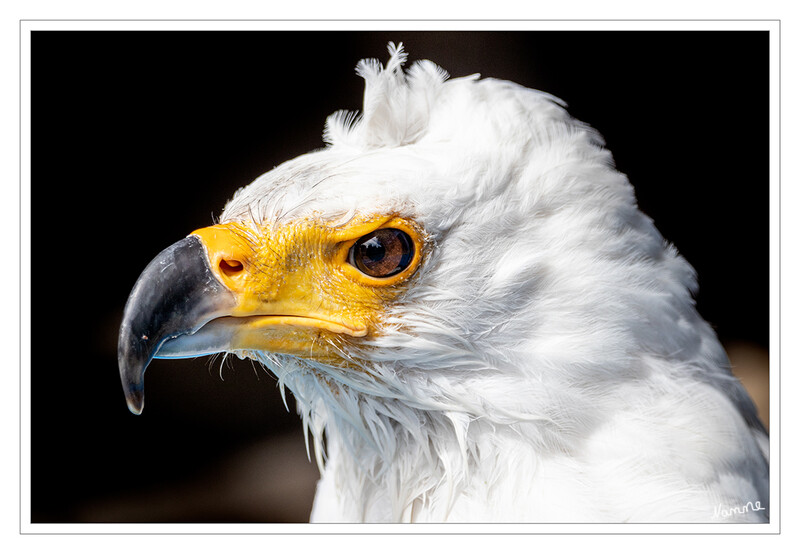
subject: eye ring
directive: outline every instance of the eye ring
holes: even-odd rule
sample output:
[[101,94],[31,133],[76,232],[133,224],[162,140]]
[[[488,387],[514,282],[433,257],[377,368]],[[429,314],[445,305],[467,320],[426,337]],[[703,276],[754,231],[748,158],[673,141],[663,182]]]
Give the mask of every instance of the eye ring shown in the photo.
[[381,228],[362,237],[355,242],[348,252],[348,262],[362,273],[372,278],[387,278],[398,274],[410,266],[415,257],[415,247],[414,242],[410,236],[402,230],[394,228]]

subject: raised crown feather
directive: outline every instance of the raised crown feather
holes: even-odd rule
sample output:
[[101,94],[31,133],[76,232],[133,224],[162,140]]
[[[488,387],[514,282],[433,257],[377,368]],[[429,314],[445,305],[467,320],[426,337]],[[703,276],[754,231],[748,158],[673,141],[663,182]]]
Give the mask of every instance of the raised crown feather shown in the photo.
[[385,67],[376,59],[361,59],[356,68],[356,73],[365,80],[365,88],[362,114],[341,109],[327,118],[323,137],[326,143],[332,146],[344,146],[361,149],[392,147],[415,143],[426,132],[432,106],[441,86],[448,78],[447,72],[428,60],[414,62],[407,72],[402,71],[407,58],[402,43],[396,45],[390,41],[388,47],[390,58]]

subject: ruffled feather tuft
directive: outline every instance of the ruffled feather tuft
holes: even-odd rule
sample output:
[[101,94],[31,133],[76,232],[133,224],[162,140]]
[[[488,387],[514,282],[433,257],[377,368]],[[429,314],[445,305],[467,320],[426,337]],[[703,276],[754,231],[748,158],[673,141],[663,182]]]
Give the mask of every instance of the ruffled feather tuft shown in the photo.
[[352,112],[336,112],[327,119],[323,136],[326,143],[332,146],[344,146],[361,149],[368,149],[399,146],[416,142],[427,130],[430,112],[441,85],[447,80],[448,73],[428,60],[413,63],[407,74],[402,70],[408,58],[401,42],[397,45],[391,42],[387,45],[390,57],[385,67],[376,59],[361,60],[356,67],[356,73],[365,80],[363,110],[360,116]]

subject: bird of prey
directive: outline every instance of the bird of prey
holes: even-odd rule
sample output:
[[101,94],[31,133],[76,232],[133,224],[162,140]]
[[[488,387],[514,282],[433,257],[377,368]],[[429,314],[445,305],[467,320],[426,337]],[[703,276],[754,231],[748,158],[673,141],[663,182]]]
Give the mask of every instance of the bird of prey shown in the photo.
[[222,352],[257,361],[276,375],[281,394],[291,390],[321,471],[311,518],[315,522],[757,522],[769,521],[769,440],[748,395],[730,372],[728,359],[712,328],[697,313],[692,296],[697,286],[694,270],[638,208],[628,178],[617,171],[599,133],[569,115],[560,99],[507,81],[472,76],[453,78],[427,59],[406,67],[403,46],[390,43],[388,63],[362,59],[355,70],[366,81],[362,113],[340,111],[327,118],[323,135],[327,147],[286,162],[236,192],[216,225],[197,230],[163,251],[146,267],[130,294],[121,325],[118,352],[122,383],[131,412],[142,411],[144,371],[153,358],[192,357]]

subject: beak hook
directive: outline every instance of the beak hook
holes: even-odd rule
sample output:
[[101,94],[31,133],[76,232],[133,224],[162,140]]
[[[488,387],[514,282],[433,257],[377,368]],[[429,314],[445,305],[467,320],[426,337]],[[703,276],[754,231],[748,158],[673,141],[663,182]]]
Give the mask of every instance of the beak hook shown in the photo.
[[177,336],[195,333],[199,328],[212,319],[228,313],[236,304],[234,296],[216,277],[209,267],[208,254],[199,236],[191,235],[163,250],[145,269],[134,286],[126,305],[120,329],[118,347],[118,362],[123,389],[129,409],[134,414],[141,414],[144,404],[144,385],[143,381],[145,370],[164,342]]

